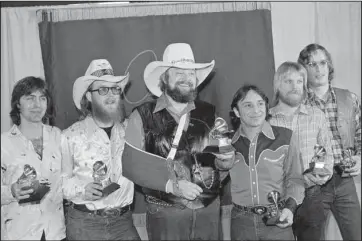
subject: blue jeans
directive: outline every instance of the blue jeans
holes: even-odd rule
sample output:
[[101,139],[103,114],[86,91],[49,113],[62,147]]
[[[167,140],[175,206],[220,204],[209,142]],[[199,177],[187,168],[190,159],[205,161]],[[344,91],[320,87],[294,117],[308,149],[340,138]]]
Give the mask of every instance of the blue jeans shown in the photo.
[[259,215],[252,213],[248,213],[240,210],[235,207],[233,207],[231,214],[231,240],[294,240],[293,232],[291,227],[284,228],[280,228],[276,226],[266,226],[264,222],[262,221],[263,215]]
[[327,215],[330,209],[332,211],[338,224],[343,240],[361,240],[361,211],[353,178],[350,177],[342,178],[339,174],[335,173],[329,181],[322,186],[316,186],[306,190],[305,199],[296,212],[295,219],[295,231],[298,241],[309,240],[324,240],[324,229]]
[[136,229],[133,224],[132,216],[132,212],[128,211],[121,215],[115,216],[111,215],[105,216],[105,217],[89,213],[84,212],[77,210],[70,206],[67,213],[67,223],[66,227],[67,237],[68,240],[141,240]]
[[219,240],[220,201],[218,197],[215,201],[205,208],[193,210],[186,208],[182,209],[175,207],[169,207],[147,203],[147,225],[148,235],[150,240]]

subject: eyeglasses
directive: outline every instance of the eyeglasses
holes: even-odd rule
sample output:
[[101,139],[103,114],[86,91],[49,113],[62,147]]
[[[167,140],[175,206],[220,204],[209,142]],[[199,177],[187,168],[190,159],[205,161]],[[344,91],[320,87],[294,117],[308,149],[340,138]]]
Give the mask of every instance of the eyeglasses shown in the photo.
[[89,90],[89,92],[93,92],[98,91],[99,95],[104,96],[108,94],[108,93],[110,89],[113,95],[117,95],[121,93],[122,88],[118,87],[100,87],[100,88],[92,90]]
[[319,62],[312,61],[314,62],[309,62],[307,65],[312,68],[316,68],[317,66],[317,65],[325,67],[328,63],[328,62],[327,60],[323,60]]

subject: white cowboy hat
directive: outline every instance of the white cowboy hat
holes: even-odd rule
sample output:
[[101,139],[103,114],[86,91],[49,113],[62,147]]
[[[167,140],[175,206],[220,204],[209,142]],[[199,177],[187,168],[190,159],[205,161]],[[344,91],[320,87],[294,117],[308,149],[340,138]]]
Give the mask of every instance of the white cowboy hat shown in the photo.
[[190,45],[186,43],[174,43],[167,46],[164,52],[163,57],[163,61],[154,61],[149,63],[146,67],[144,71],[144,80],[147,87],[151,93],[158,97],[162,95],[162,92],[159,85],[160,81],[160,77],[165,71],[171,67],[183,69],[195,69],[198,82],[197,84],[199,85],[203,82],[213,69],[215,64],[214,60],[209,63],[195,63],[193,52]]
[[129,78],[129,73],[125,76],[114,76],[113,69],[108,60],[104,59],[98,59],[92,61],[86,71],[84,76],[77,78],[73,86],[73,100],[77,108],[81,109],[80,103],[83,96],[91,84],[95,81],[105,81],[115,83],[119,83],[119,85],[123,90],[128,82]]

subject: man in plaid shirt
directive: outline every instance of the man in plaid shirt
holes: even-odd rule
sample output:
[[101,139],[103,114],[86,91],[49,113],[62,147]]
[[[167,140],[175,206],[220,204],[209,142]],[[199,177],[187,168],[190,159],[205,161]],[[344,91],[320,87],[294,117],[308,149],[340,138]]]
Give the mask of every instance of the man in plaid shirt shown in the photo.
[[[304,66],[308,72],[307,95],[308,104],[317,107],[324,112],[328,120],[327,124],[332,134],[332,148],[335,165],[340,164],[347,160],[343,152],[348,148],[355,148],[351,158],[357,164],[345,170],[346,175],[342,175],[335,166],[333,175],[328,182],[321,187],[321,192],[316,196],[323,202],[325,213],[324,218],[310,216],[306,217],[316,223],[321,222],[324,224],[330,209],[335,217],[339,226],[343,240],[361,240],[361,219],[360,206],[357,191],[360,196],[360,184],[361,180],[360,176],[361,160],[361,107],[357,96],[347,90],[337,88],[330,86],[334,76],[334,69],[330,53],[323,46],[316,44],[310,44],[303,49],[299,55],[298,62]],[[320,228],[317,224],[312,224],[303,231],[312,234],[315,228]],[[324,237],[315,236],[308,238],[313,240],[324,239]]]
[[270,123],[275,126],[281,126],[293,130],[293,134],[297,136],[303,164],[303,171],[310,169],[310,164],[315,153],[315,146],[318,145],[326,150],[323,159],[324,165],[322,168],[323,175],[316,173],[315,170],[304,174],[305,196],[303,202],[299,207],[295,216],[294,226],[298,240],[309,240],[317,236],[321,236],[321,231],[324,226],[322,221],[318,223],[317,227],[309,232],[304,232],[305,224],[314,219],[304,218],[312,215],[324,218],[323,203],[320,199],[315,198],[316,194],[320,193],[321,185],[325,184],[333,175],[334,160],[331,148],[331,141],[332,137],[327,125],[327,121],[325,115],[319,108],[304,104],[306,93],[307,71],[301,64],[294,62],[284,62],[277,70],[274,77],[274,107],[270,109],[271,118]]

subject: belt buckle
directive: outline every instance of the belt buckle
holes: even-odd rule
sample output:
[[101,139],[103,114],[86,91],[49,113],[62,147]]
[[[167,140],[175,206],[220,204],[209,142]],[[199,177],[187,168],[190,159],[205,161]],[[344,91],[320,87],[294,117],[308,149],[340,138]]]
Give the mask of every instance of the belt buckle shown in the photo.
[[252,208],[251,207],[251,211],[256,214],[261,215],[265,214],[267,212],[267,208],[264,206],[256,206]]
[[106,209],[101,212],[101,216],[115,216],[119,215],[119,210],[117,209]]

